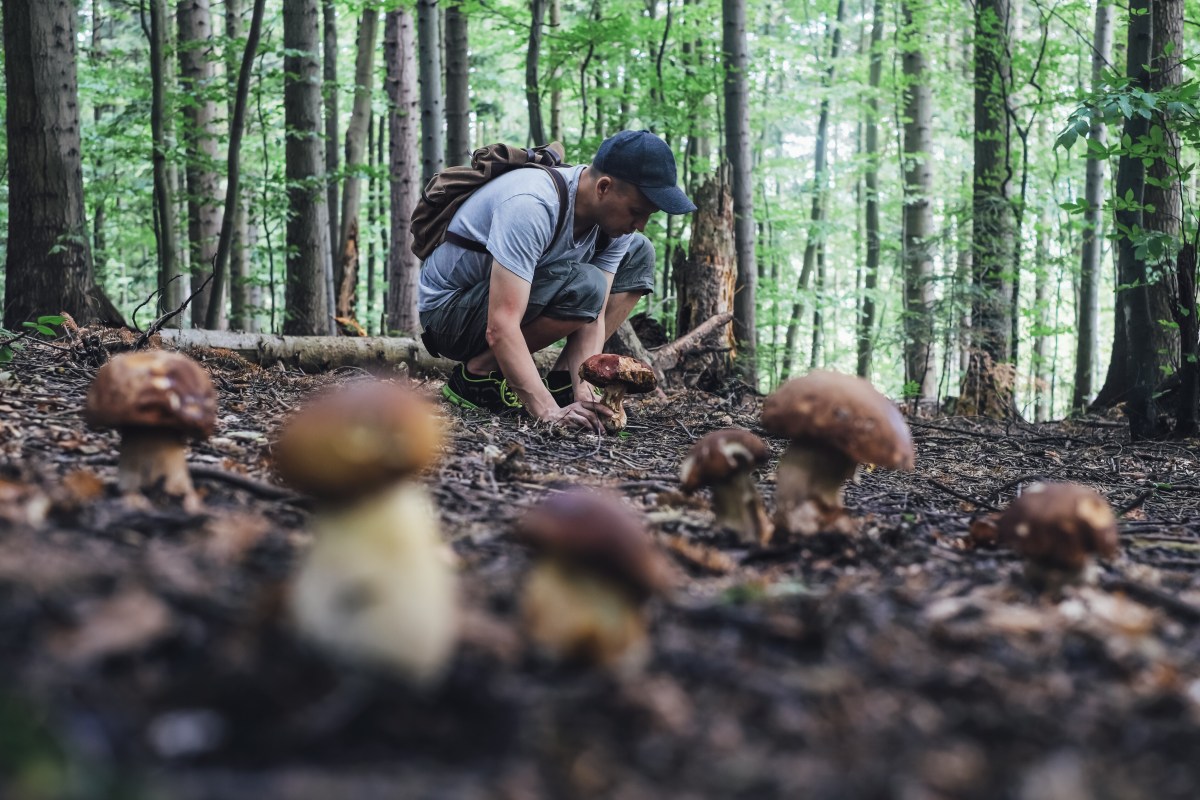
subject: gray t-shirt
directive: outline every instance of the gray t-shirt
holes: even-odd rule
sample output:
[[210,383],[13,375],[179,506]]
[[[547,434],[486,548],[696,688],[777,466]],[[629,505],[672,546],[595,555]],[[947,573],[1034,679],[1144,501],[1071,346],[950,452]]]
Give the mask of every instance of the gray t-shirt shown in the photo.
[[575,241],[572,224],[575,199],[583,166],[559,168],[567,182],[569,203],[561,234],[551,243],[558,214],[559,198],[553,179],[541,169],[523,168],[511,171],[485,184],[466,200],[450,224],[449,230],[474,241],[486,244],[488,253],[474,252],[447,242],[440,245],[422,265],[419,283],[418,310],[424,312],[439,307],[458,291],[489,280],[492,259],[530,283],[539,267],[562,260],[590,263],[602,270],[614,274],[632,239],[632,234],[616,238],[599,254],[593,253],[599,229],[593,227],[581,241]]

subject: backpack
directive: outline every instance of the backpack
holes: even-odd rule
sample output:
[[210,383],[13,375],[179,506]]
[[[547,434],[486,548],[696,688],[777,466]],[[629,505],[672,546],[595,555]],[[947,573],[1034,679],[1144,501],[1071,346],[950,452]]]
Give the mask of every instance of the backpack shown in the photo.
[[486,252],[486,245],[447,231],[456,212],[469,197],[484,184],[501,175],[519,168],[531,167],[545,170],[553,178],[559,197],[559,210],[552,241],[556,240],[562,229],[569,201],[566,181],[554,167],[563,166],[564,148],[559,142],[552,143],[530,149],[501,144],[488,145],[474,151],[470,165],[452,167],[435,174],[426,185],[411,216],[411,251],[422,260],[426,259],[444,240],[476,252]]

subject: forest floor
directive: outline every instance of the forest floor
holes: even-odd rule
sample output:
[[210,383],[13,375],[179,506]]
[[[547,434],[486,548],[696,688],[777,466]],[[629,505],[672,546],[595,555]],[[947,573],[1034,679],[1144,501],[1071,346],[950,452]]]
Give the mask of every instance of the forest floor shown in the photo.
[[[220,357],[204,358],[221,397],[218,433],[190,450],[202,511],[127,502],[114,489],[116,435],[87,429],[80,412],[95,369],[65,352],[30,346],[0,368],[0,798],[52,798],[629,798],[752,797],[1073,800],[1096,798],[1194,798],[1200,795],[1200,469],[1194,442],[1130,444],[1123,424],[1097,419],[1041,425],[954,418],[910,418],[918,453],[915,472],[866,471],[847,491],[847,506],[864,520],[861,535],[748,551],[714,528],[706,494],[687,497],[677,491],[678,464],[697,436],[730,424],[758,431],[761,399],[749,393],[673,392],[668,401],[633,400],[627,438],[572,434],[441,406],[450,432],[443,458],[423,479],[436,498],[474,621],[443,684],[428,694],[329,660],[296,638],[282,609],[288,579],[309,543],[307,505],[273,481],[268,446],[281,420],[321,386],[364,378],[361,369],[311,376]],[[516,630],[516,594],[530,561],[510,530],[521,510],[564,487],[608,486],[638,511],[678,572],[675,590],[652,605],[652,655],[642,675],[620,677],[548,664],[527,649]],[[971,546],[968,524],[1039,479],[1078,481],[1096,488],[1121,512],[1121,556],[1102,566],[1099,583],[1046,597],[1030,589],[1015,556]],[[759,473],[759,487],[772,505],[774,461]]]

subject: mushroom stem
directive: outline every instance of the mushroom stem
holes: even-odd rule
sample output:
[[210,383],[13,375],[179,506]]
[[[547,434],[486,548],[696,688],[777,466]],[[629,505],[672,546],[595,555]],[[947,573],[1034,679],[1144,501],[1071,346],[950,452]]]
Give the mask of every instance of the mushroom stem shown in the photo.
[[717,523],[735,531],[742,543],[764,546],[769,543],[774,527],[768,517],[762,500],[757,490],[751,473],[743,471],[725,482],[714,484],[712,488],[714,510]]
[[127,427],[122,429],[118,466],[118,486],[123,493],[136,493],[153,487],[161,481],[161,490],[167,494],[195,501],[196,497],[186,462],[186,442],[184,438],[172,432],[160,429]]
[[530,639],[556,660],[589,663],[621,671],[639,669],[648,655],[645,621],[637,603],[628,591],[603,578],[586,573],[554,558],[548,558],[539,562],[533,569],[523,591],[521,610]]
[[428,684],[439,676],[452,654],[458,631],[456,578],[439,535],[437,518],[426,490],[418,484],[401,483],[352,506],[319,512],[312,519],[316,539],[292,587],[291,606],[298,625],[309,638],[349,657],[370,660],[392,669],[417,684]]
[[843,493],[845,482],[854,476],[857,463],[837,449],[808,440],[793,440],[785,450],[780,461],[776,478],[776,525],[791,533],[810,536],[833,526],[844,516]]
[[626,386],[618,384],[602,387],[602,395],[599,401],[614,412],[613,418],[603,420],[605,427],[610,433],[619,431],[625,428],[627,421],[627,416],[623,406],[623,399],[626,393]]

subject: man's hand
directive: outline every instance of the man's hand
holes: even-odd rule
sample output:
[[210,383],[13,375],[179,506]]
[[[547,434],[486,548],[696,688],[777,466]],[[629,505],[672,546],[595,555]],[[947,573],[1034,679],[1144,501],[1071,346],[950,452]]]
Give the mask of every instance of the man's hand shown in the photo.
[[540,417],[543,421],[577,427],[597,433],[604,433],[603,418],[613,417],[613,411],[599,402],[583,401],[577,401],[568,406],[560,408],[555,407]]

